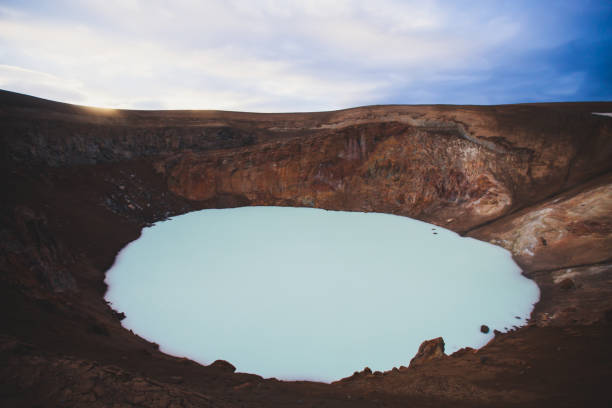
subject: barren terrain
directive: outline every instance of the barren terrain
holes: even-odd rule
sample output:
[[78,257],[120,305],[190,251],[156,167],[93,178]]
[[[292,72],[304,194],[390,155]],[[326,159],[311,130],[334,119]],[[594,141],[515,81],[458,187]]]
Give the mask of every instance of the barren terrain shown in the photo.
[[[116,111],[63,104],[3,91],[0,95],[2,190],[0,240],[0,402],[2,406],[301,407],[396,407],[481,406],[542,407],[609,406],[612,401],[608,383],[612,373],[612,152],[612,118],[591,112],[612,112],[612,103],[571,103],[492,106],[377,106],[322,113],[264,114],[211,111]],[[440,340],[426,344],[415,360],[411,354],[385,372],[362,371],[334,383],[286,382],[235,372],[231,362],[218,361],[208,366],[169,356],[121,326],[121,317],[104,302],[104,274],[123,245],[137,238],[143,225],[188,211],[245,205],[309,206],[329,209],[385,212],[417,218],[509,249],[527,276],[539,284],[542,296],[527,326],[495,337],[486,347],[444,355]]]

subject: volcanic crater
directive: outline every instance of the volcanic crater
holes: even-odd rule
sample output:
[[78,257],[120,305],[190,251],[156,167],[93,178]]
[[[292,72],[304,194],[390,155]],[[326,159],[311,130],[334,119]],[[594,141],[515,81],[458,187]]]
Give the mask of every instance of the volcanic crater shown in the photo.
[[[0,92],[2,187],[1,272],[0,400],[4,406],[288,407],[455,406],[607,406],[612,401],[607,384],[612,373],[610,342],[612,335],[612,118],[592,112],[612,112],[612,102],[502,105],[498,106],[373,106],[330,112],[281,114],[264,114],[212,111],[136,111],[97,109],[59,103],[4,91]],[[161,353],[158,347],[121,326],[122,315],[106,304],[104,276],[121,248],[138,237],[143,227],[172,216],[202,209],[256,205],[302,207],[396,214],[422,220],[508,249],[525,274],[539,285],[541,296],[526,327],[499,333],[483,349],[463,349],[447,356],[442,338],[425,339],[416,356],[408,355],[391,370],[377,373],[367,368],[332,384],[282,381],[236,372],[231,362],[219,360],[207,366]]]

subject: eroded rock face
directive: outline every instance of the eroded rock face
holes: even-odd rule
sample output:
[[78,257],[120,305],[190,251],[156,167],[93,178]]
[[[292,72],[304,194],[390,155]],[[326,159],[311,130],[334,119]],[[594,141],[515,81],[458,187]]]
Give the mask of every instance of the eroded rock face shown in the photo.
[[76,282],[70,270],[70,266],[75,263],[73,255],[61,241],[56,239],[49,226],[48,220],[44,213],[36,211],[26,206],[15,206],[12,217],[15,226],[13,230],[4,230],[0,249],[17,256],[2,257],[0,264],[3,269],[25,269],[26,273],[19,276],[20,282],[30,287],[33,292],[47,291],[60,292],[70,292],[77,289]]
[[547,270],[608,261],[612,256],[612,175],[606,175],[595,180],[587,185],[567,192],[479,229],[470,232],[470,236],[485,240],[510,250],[520,266],[529,271]]
[[251,149],[241,149],[217,152],[213,154],[189,154],[169,158],[162,165],[171,191],[193,200],[208,200],[220,194],[234,194],[246,197],[252,204],[263,205],[271,204],[384,212],[412,216],[459,227],[483,222],[501,215],[512,206],[512,192],[500,179],[500,173],[490,166],[497,154],[446,131],[428,131],[392,123],[360,125],[339,130],[327,135],[313,136],[304,139],[273,142]]
[[[558,125],[553,125],[537,138],[533,138],[523,129],[505,129],[500,125],[515,115],[515,121],[521,121],[522,112],[504,112],[509,117],[498,117],[489,112],[410,107],[405,109],[393,108],[383,114],[380,109],[354,110],[336,114],[339,118],[310,129],[308,135],[300,138],[281,138],[248,148],[230,149],[212,153],[189,153],[172,156],[158,165],[167,176],[169,189],[185,197],[196,200],[210,199],[220,194],[234,194],[246,197],[252,204],[307,206],[334,209],[387,212],[421,219],[462,231],[499,217],[530,202],[544,198],[576,180],[609,167],[601,158],[585,166],[585,153],[592,150],[592,142],[580,141],[563,130],[553,136],[550,132]],[[608,123],[600,122],[595,139],[609,154],[611,130]],[[546,142],[554,137],[554,144]]]
[[591,111],[609,109],[606,103],[541,105],[520,105],[497,107],[399,106],[366,107],[333,112],[305,114],[257,114],[205,111],[140,112],[101,110],[58,104],[6,93],[0,96],[4,129],[1,136],[5,161],[56,166],[105,163],[156,158],[155,168],[164,175],[170,190],[191,200],[216,201],[220,197],[234,197],[242,202],[264,205],[314,206],[319,208],[385,212],[409,216],[464,231],[538,201],[610,169],[612,126],[610,118],[592,115]]

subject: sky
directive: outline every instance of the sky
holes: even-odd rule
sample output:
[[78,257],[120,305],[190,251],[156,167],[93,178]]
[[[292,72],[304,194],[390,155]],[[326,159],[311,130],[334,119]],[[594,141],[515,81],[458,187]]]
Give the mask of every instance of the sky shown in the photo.
[[612,1],[608,0],[376,0],[203,0],[56,0],[50,1],[0,0],[0,88],[59,101],[102,107],[140,109],[214,109],[265,112],[318,111],[377,104],[500,104],[528,102],[612,100]]

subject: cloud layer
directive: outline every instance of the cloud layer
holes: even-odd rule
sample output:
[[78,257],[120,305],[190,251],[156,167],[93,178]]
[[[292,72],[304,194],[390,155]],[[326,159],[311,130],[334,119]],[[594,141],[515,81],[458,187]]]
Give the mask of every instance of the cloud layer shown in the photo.
[[368,104],[401,103],[437,103],[482,104],[576,100],[612,100],[612,4],[608,1],[437,1],[351,0],[321,1],[233,0],[215,1],[177,0],[170,2],[158,0],[63,0],[51,1],[4,1],[0,8],[0,88],[62,101],[105,107],[151,109],[218,109],[260,111],[307,111],[335,109]]

